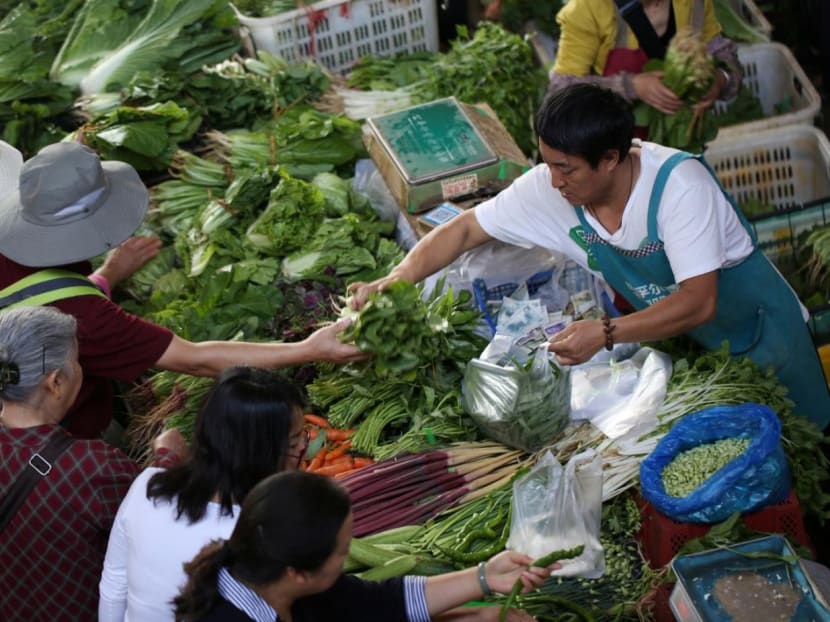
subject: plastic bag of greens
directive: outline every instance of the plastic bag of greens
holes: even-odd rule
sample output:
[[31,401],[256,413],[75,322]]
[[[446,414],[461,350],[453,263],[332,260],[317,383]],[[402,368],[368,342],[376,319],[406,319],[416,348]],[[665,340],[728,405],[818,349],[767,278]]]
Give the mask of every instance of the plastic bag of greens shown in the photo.
[[505,547],[538,558],[555,551],[567,550],[582,545],[584,550],[579,556],[562,561],[563,567],[553,572],[553,576],[574,576],[597,578],[603,574],[605,567],[604,550],[599,540],[602,502],[602,457],[595,450],[589,449],[572,457],[564,467],[547,451],[532,469],[513,483],[512,507],[510,533]]
[[474,359],[468,362],[462,384],[462,399],[465,410],[487,436],[504,444],[530,452],[539,450],[552,440],[569,421],[570,387],[567,370],[559,367],[543,346],[538,348],[523,362],[514,358],[519,355],[519,350],[510,350],[513,355],[494,362],[481,359]]
[[659,511],[677,521],[704,523],[721,522],[736,512],[749,512],[783,501],[790,492],[789,470],[781,442],[781,421],[769,406],[752,403],[711,407],[683,417],[660,441],[652,452],[640,463],[641,494]]

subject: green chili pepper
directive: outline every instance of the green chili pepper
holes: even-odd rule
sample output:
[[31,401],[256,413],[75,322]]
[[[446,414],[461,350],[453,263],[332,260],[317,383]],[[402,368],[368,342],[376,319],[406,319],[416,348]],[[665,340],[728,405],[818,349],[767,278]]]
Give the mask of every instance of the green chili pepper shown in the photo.
[[[572,558],[581,555],[584,549],[584,545],[580,545],[573,548],[554,551],[530,563],[532,567],[546,567],[559,560]],[[521,591],[523,585],[520,577],[514,584],[512,589],[499,614],[499,622],[505,622],[508,612],[516,598]]]

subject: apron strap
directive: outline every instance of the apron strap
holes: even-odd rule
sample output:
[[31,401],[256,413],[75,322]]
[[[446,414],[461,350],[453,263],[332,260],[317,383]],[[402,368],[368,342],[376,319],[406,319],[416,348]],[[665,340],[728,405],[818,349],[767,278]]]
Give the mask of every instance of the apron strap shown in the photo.
[[685,152],[677,152],[671,156],[663,163],[658,171],[651,193],[648,209],[648,238],[653,241],[658,241],[657,226],[657,214],[667,180],[672,170],[683,161],[690,159],[695,159],[703,165],[735,212],[751,239],[753,246],[757,245],[757,237],[755,231],[739,208],[731,195],[724,190],[715,172],[702,155],[695,155]]

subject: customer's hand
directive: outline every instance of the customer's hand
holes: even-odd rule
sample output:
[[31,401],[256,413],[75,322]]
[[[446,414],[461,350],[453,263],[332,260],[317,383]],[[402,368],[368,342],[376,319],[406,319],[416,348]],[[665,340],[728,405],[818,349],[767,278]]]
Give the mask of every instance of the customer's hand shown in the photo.
[[129,277],[157,255],[162,245],[161,240],[154,236],[137,236],[131,237],[109,252],[101,266],[95,273],[103,277],[108,281],[110,288],[114,288],[118,283]]
[[673,114],[682,108],[683,104],[682,100],[662,82],[663,71],[651,71],[634,75],[632,79],[632,84],[638,99],[646,103],[665,114]]
[[560,563],[555,563],[545,568],[531,566],[533,559],[526,555],[515,551],[506,550],[490,559],[485,566],[485,576],[488,584],[493,591],[506,594],[511,592],[516,581],[521,580],[523,587],[522,591],[526,592],[541,586],[550,575],[551,571],[561,567]]
[[369,355],[361,351],[356,345],[349,343],[342,343],[337,336],[351,323],[351,318],[343,318],[337,322],[317,330],[302,342],[308,350],[310,359],[316,361],[324,361],[338,363],[344,363],[366,359]]
[[716,70],[712,86],[709,90],[694,106],[695,110],[703,111],[711,107],[718,98],[727,84],[726,77],[721,70]]

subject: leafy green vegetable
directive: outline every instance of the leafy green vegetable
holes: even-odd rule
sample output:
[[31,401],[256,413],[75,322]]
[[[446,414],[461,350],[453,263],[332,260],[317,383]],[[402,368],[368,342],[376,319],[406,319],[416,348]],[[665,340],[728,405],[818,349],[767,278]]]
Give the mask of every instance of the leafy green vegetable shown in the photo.
[[240,12],[249,17],[265,17],[296,9],[298,5],[297,0],[236,0],[234,4]]
[[721,26],[723,35],[727,38],[737,42],[754,43],[760,43],[769,41],[769,37],[749,24],[735,9],[729,0],[713,0],[713,5],[717,19]]
[[220,60],[230,55],[239,46],[229,30],[236,22],[228,4],[219,0],[191,0],[184,2],[173,0],[153,0],[148,10],[139,12],[126,12],[118,0],[89,0],[79,14],[51,69],[52,78],[70,86],[79,87],[86,94],[115,90],[126,85],[138,71],[159,68],[171,64],[187,71],[196,70],[203,64]]
[[323,194],[316,188],[304,181],[292,178],[284,174],[283,178],[270,195],[267,207],[248,228],[246,234],[247,241],[261,252],[276,256],[284,256],[304,246],[311,238],[323,220],[325,209],[325,200]]
[[102,158],[127,162],[139,170],[163,170],[169,166],[181,143],[191,139],[201,123],[200,117],[192,117],[188,111],[173,102],[166,102],[143,107],[123,106],[112,112],[94,119],[77,130],[75,136],[98,152]]

